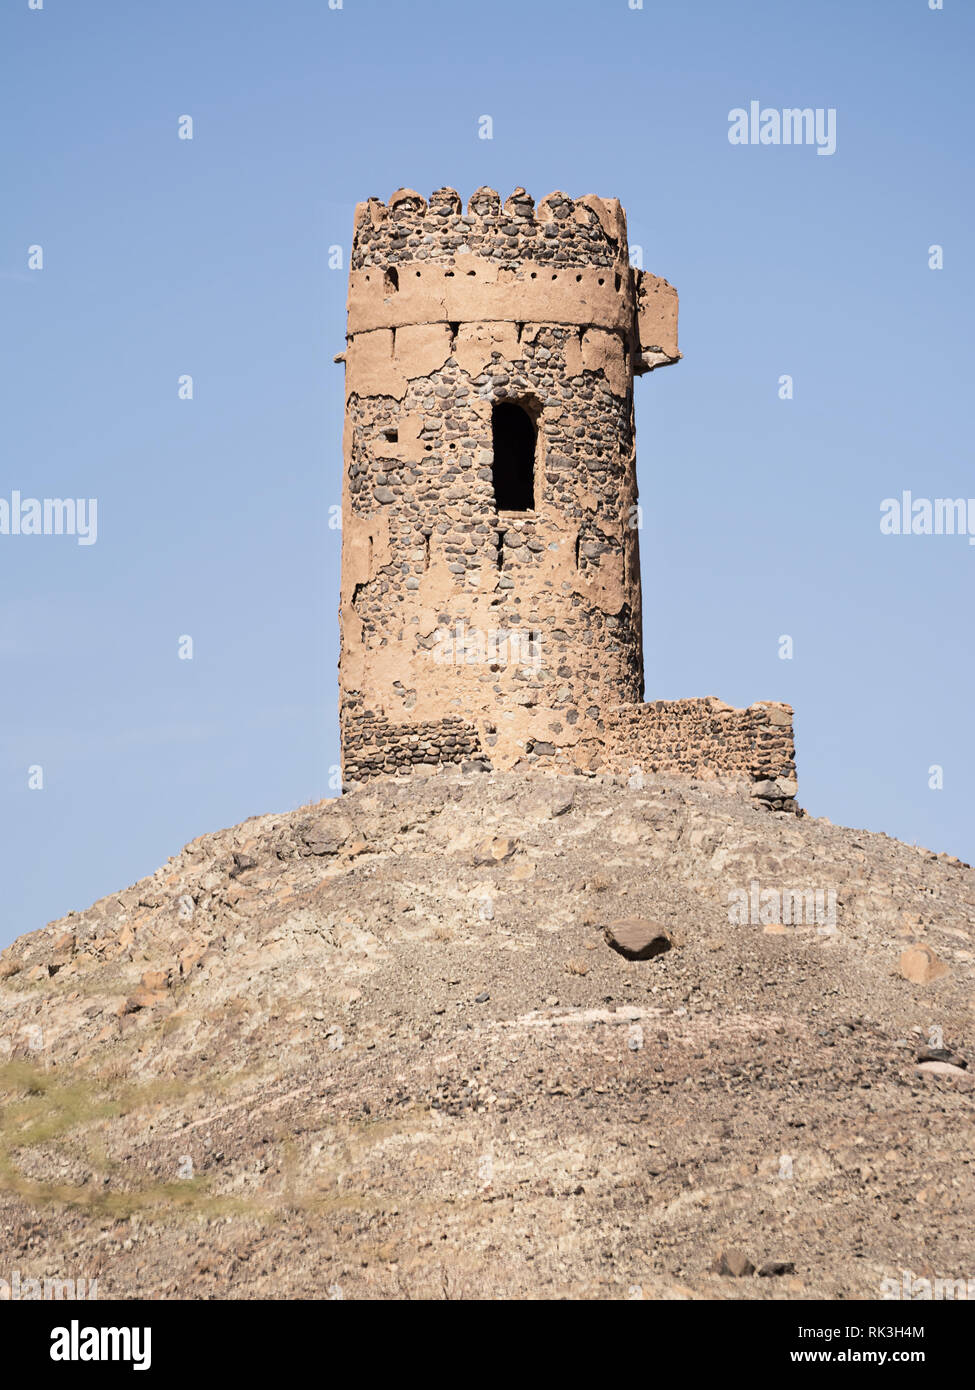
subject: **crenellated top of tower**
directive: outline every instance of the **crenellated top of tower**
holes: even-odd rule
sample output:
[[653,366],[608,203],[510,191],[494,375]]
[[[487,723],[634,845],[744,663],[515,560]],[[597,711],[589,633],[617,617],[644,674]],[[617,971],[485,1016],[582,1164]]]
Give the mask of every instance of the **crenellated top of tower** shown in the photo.
[[434,192],[428,201],[413,189],[398,189],[385,204],[374,197],[356,206],[348,301],[348,335],[411,326],[474,322],[525,321],[572,325],[616,333],[630,343],[632,371],[637,375],[677,360],[677,294],[667,281],[630,267],[625,214],[618,200],[587,195],[574,200],[557,190],[537,203],[520,186],[502,203],[496,190],[482,186],[472,194],[465,211],[457,190],[446,187]]
[[447,186],[432,193],[429,202],[412,189],[400,189],[385,203],[375,197],[356,206],[352,269],[428,259],[449,265],[456,254],[469,254],[512,265],[532,260],[558,267],[577,265],[609,267],[628,264],[625,215],[619,201],[587,195],[574,200],[559,190],[549,194],[537,204],[520,186],[502,203],[499,193],[488,187],[478,188],[471,196],[465,213],[459,193]]

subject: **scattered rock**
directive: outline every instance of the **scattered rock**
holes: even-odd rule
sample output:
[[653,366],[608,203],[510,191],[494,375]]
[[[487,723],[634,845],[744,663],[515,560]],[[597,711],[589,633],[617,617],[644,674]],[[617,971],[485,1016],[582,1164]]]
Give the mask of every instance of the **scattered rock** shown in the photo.
[[153,1006],[163,1001],[166,996],[164,990],[151,990],[142,985],[132,995],[123,1000],[116,1010],[117,1016],[122,1017]]
[[915,1056],[918,1063],[933,1062],[940,1062],[949,1064],[960,1069],[966,1069],[968,1065],[967,1060],[957,1053],[945,1048],[926,1047],[921,1049]]
[[641,961],[646,960],[670,950],[676,943],[671,930],[662,924],[644,918],[630,917],[612,921],[604,927],[604,938],[609,946],[628,960]]
[[189,974],[196,964],[202,959],[205,951],[201,948],[191,948],[182,952],[179,959],[180,973],[185,976]]
[[962,1067],[945,1062],[933,1061],[921,1062],[916,1068],[916,1071],[924,1075],[935,1075],[949,1077],[968,1077],[969,1073]]
[[795,1273],[795,1266],[794,1262],[777,1261],[770,1261],[762,1264],[757,1271],[759,1277],[777,1277],[787,1275],[791,1275]]
[[755,1273],[755,1267],[745,1254],[737,1250],[728,1250],[720,1253],[715,1259],[711,1267],[711,1272],[724,1276],[738,1278],[750,1276]]
[[0,960],[0,980],[5,980],[10,978],[18,973],[22,970],[23,966],[21,961],[12,957],[5,960]]
[[364,845],[366,837],[349,815],[330,808],[330,813],[306,821],[297,827],[299,843],[299,854],[325,857],[334,856],[354,845]]
[[487,866],[508,861],[514,854],[518,846],[517,841],[509,837],[483,840],[474,850],[473,863],[475,867]]
[[307,853],[314,856],[331,856],[339,854],[344,837],[327,831],[311,831],[304,837],[304,845]]
[[899,961],[899,972],[905,979],[917,984],[927,984],[945,976],[949,973],[948,967],[940,960],[929,945],[917,945],[904,950]]

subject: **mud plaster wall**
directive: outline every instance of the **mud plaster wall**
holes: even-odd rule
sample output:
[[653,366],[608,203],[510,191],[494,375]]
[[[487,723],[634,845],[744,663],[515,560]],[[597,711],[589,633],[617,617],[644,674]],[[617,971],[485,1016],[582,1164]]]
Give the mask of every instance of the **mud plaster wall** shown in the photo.
[[[492,189],[477,190],[464,213],[457,193],[443,188],[426,201],[410,190],[357,206],[351,262],[346,353],[340,699],[344,778],[348,782],[418,764],[473,761],[482,766],[594,770],[621,756],[617,709],[640,709],[643,687],[632,377],[677,359],[677,296],[667,282],[629,267],[624,213],[617,201],[552,194],[536,207],[522,189],[502,204]],[[492,404],[513,399],[527,408],[537,427],[533,512],[496,512],[492,476]],[[705,724],[687,716],[675,724],[652,714],[623,725],[645,751],[660,737],[660,758],[676,759],[672,738],[705,737]],[[721,765],[721,744],[696,763]]]

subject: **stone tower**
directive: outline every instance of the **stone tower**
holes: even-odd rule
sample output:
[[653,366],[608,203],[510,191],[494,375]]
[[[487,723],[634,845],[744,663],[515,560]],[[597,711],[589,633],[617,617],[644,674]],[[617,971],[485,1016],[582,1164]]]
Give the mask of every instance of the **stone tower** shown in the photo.
[[347,782],[416,765],[475,761],[497,768],[593,769],[605,763],[610,712],[643,700],[641,601],[634,435],[633,377],[677,360],[677,294],[667,282],[630,267],[624,212],[617,200],[551,194],[538,205],[520,188],[502,206],[497,192],[481,187],[464,210],[457,192],[445,187],[426,200],[410,189],[357,205],[350,277],[346,363],[340,685],[343,773]]

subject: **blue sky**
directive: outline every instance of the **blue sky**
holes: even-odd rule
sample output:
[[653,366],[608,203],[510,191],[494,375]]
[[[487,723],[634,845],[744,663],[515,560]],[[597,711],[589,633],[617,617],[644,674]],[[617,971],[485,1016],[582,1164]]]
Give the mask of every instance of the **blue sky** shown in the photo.
[[[932,12],[926,0],[643,0],[537,0],[493,3],[294,0],[43,0],[5,0],[0,13],[2,383],[0,496],[98,498],[97,543],[81,547],[72,536],[0,536],[0,806],[3,883],[0,944],[149,873],[196,834],[327,795],[337,749],[336,683],[339,534],[327,521],[340,496],[344,324],[346,269],[329,269],[329,247],[348,249],[355,202],[402,187],[550,191],[620,197],[645,266],[680,290],[682,363],[640,380],[636,396],[648,698],[716,694],[735,705],[776,698],[795,704],[801,803],[812,813],[973,858],[975,747],[968,724],[975,663],[968,629],[975,551],[964,536],[881,535],[880,502],[909,488],[916,497],[975,497],[970,434],[973,8],[955,0]],[[765,107],[836,108],[836,149],[729,144],[729,112],[755,99]],[[194,400],[178,399],[180,375],[193,375]],[[180,116],[193,116],[193,140],[178,139]],[[28,269],[29,247],[43,247],[43,269]],[[794,399],[779,399],[781,375],[793,376]],[[928,269],[933,244],[943,246],[944,269]],[[793,637],[793,660],[778,658],[781,635]],[[480,116],[492,116],[493,140],[478,138]],[[179,638],[189,635],[194,659],[179,660]],[[943,767],[943,789],[928,788],[933,764]]]

